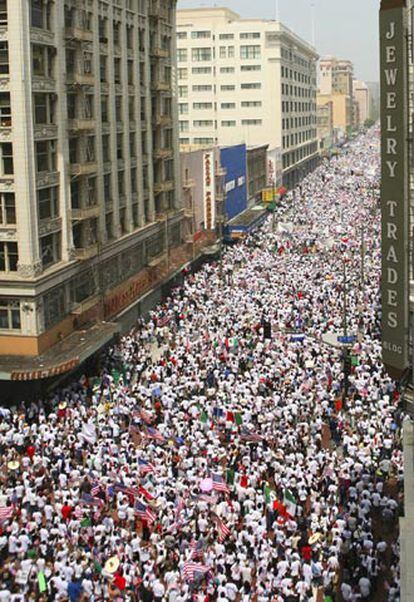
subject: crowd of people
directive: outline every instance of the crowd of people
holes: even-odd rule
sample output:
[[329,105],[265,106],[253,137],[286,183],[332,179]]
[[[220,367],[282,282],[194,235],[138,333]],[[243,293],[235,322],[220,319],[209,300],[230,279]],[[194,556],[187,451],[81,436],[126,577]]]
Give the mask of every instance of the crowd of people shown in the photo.
[[[380,258],[379,174],[379,132],[374,128],[347,144],[338,156],[325,161],[278,205],[275,223],[271,218],[245,240],[225,250],[221,259],[187,275],[181,286],[105,355],[102,374],[81,378],[46,399],[0,411],[0,601],[122,600],[127,601],[309,602],[315,600],[399,600],[397,523],[402,489],[401,414],[398,391],[381,364],[379,296]],[[345,331],[356,338],[347,351],[351,365],[347,379],[342,347],[334,342]]]

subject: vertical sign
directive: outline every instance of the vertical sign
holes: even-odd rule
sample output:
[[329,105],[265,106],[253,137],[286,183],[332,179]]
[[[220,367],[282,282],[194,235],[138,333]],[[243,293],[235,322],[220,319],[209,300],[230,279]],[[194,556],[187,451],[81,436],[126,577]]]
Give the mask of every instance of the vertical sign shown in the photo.
[[215,210],[215,179],[214,158],[214,154],[212,151],[204,152],[203,161],[203,168],[204,174],[203,178],[204,210],[204,222],[206,230],[211,230],[215,228],[216,211]]
[[381,173],[382,241],[382,280],[381,285],[382,307],[382,338],[383,360],[387,370],[392,377],[399,378],[408,365],[409,273],[409,256],[408,252],[409,230],[409,200],[408,181],[409,175],[407,133],[408,99],[407,94],[407,16],[406,0],[382,0],[380,12],[381,97],[381,150],[382,168]]

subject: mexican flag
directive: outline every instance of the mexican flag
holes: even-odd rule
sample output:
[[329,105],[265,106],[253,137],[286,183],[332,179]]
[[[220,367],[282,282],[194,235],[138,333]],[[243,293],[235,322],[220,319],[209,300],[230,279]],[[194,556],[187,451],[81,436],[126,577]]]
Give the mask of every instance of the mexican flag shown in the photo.
[[238,426],[242,425],[243,423],[243,419],[241,414],[237,412],[237,413],[234,414],[235,422]]
[[272,504],[276,498],[276,492],[267,484],[266,483],[264,490],[265,500],[266,504]]
[[287,513],[292,517],[296,515],[296,513],[297,505],[296,500],[292,494],[287,488],[284,493],[283,505],[284,504],[285,505]]

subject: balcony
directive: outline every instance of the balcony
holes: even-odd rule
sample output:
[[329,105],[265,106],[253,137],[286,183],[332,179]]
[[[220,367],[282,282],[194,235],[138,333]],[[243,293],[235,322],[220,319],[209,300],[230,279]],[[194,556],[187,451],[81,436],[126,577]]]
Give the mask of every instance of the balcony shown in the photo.
[[86,162],[84,163],[79,163],[71,164],[71,176],[84,176],[94,174],[97,170],[97,162]]
[[76,259],[83,260],[85,260],[93,257],[97,255],[98,251],[98,244],[96,243],[90,245],[86,247],[79,248],[75,248],[75,255]]
[[162,148],[157,148],[159,149],[155,149],[153,154],[155,159],[158,160],[162,160],[172,158],[173,154],[173,150],[172,149]]
[[158,127],[170,126],[172,123],[172,117],[169,115],[157,115],[155,119],[155,122]]
[[169,51],[166,49],[159,47],[155,47],[151,50],[150,54],[158,58],[168,58],[169,56]]
[[182,187],[183,185],[183,189],[190,189],[195,187],[196,183],[194,179],[188,178],[185,180],[183,180]]
[[171,90],[171,84],[170,82],[162,81],[156,80],[158,81],[153,82],[152,87],[155,90],[159,92],[167,92],[167,91]]
[[89,86],[93,86],[95,82],[95,78],[93,74],[88,73],[73,72],[75,73],[67,73],[67,83],[70,85]]
[[159,194],[163,192],[167,192],[174,189],[174,182],[171,180],[167,180],[163,182],[158,182],[154,183],[154,194]]
[[99,205],[95,205],[93,206],[79,208],[75,208],[71,210],[71,220],[81,220],[99,217],[100,209]]
[[95,130],[96,120],[92,118],[78,118],[76,119],[69,120],[68,125],[68,129],[76,131],[80,131]]
[[93,32],[90,31],[78,26],[74,26],[76,27],[66,28],[65,35],[66,39],[82,41],[83,42],[93,42]]

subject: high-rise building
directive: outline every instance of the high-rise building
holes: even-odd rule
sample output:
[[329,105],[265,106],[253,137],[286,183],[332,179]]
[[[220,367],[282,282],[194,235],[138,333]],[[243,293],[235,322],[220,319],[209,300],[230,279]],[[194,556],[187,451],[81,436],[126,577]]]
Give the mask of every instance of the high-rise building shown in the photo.
[[314,48],[278,21],[270,21],[241,19],[239,15],[225,8],[203,8],[177,11],[177,64],[180,141],[182,145],[208,145],[231,146],[245,143],[248,147],[268,144],[269,152],[277,151],[282,154],[283,176],[284,183],[291,186],[316,165],[318,150],[316,127],[316,63],[318,56]]
[[358,119],[357,126],[363,126],[369,118],[370,114],[371,102],[369,89],[366,83],[362,81],[354,79],[353,82],[353,95],[358,107]]
[[[77,361],[103,344],[112,333],[106,322],[127,309],[143,292],[156,285],[159,274],[156,270],[167,250],[181,245],[180,179],[178,161],[178,123],[173,82],[175,47],[175,0],[87,0],[1,0],[0,7],[0,355],[31,357],[46,353],[55,343],[61,346],[54,356],[62,361],[59,367],[50,364],[51,373],[64,372],[66,359]],[[31,378],[24,372],[11,376],[0,356],[0,371],[4,378]],[[76,347],[72,334],[81,327],[86,350]],[[13,359],[14,370],[32,365],[27,359],[20,363]],[[87,346],[89,333],[87,325],[95,323],[93,341]],[[39,364],[45,375],[49,371],[47,358]]]
[[323,105],[332,101],[333,115],[333,125],[340,135],[345,135],[354,125],[356,117],[354,107],[353,84],[353,65],[351,61],[345,60],[339,60],[334,57],[327,57],[319,60],[318,87],[319,105]]

